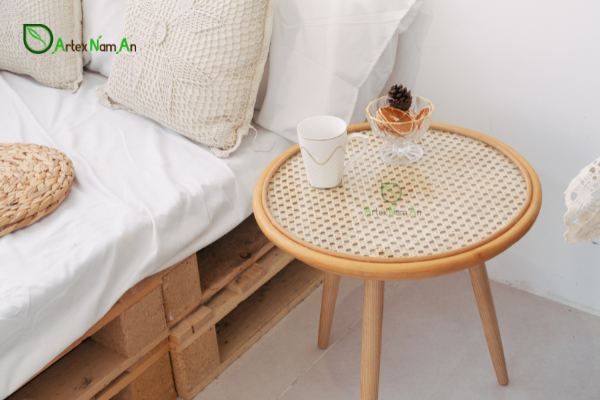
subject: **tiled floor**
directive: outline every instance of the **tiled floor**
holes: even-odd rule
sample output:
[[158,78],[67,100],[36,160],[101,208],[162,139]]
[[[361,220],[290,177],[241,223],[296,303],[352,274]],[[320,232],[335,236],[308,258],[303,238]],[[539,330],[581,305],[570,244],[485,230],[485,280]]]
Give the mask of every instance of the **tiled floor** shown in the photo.
[[[422,281],[387,283],[385,296],[380,391],[380,400],[419,399],[570,399],[600,399],[600,318],[492,281],[492,286],[507,362],[510,383],[505,388],[497,384],[467,272]],[[301,400],[336,400],[359,399],[363,281],[342,277],[328,350],[317,349],[317,332],[320,306],[321,288],[314,292],[197,396],[194,400]]]

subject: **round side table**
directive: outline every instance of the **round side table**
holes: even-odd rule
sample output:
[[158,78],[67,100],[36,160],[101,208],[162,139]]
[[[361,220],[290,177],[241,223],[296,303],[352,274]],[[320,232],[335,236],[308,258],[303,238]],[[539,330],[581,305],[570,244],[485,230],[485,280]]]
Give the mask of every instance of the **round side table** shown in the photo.
[[[497,379],[501,385],[507,385],[508,379],[503,348],[485,262],[501,253],[524,236],[534,223],[540,210],[542,193],[540,182],[533,168],[515,151],[498,140],[471,130],[435,122],[419,142],[424,148],[424,157],[415,164],[395,166],[387,164],[379,159],[377,152],[383,142],[371,132],[367,123],[348,126],[348,132],[361,131],[369,135],[368,151],[360,160],[351,166],[339,186],[331,189],[316,189],[309,185],[298,145],[292,147],[271,163],[258,180],[253,197],[253,206],[257,222],[268,238],[281,249],[307,264],[325,271],[318,340],[319,348],[327,348],[341,275],[365,280],[361,364],[361,400],[374,400],[378,398],[384,293],[384,282],[388,280],[410,280],[430,278],[468,269]],[[360,150],[356,140],[348,143],[347,158]]]

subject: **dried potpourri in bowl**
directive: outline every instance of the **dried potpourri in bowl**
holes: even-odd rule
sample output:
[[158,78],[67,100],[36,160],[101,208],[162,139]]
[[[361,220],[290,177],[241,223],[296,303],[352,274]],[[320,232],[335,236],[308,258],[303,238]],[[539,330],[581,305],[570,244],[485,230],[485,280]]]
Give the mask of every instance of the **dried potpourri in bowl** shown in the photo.
[[394,85],[386,96],[377,99],[370,103],[366,110],[367,118],[373,132],[388,142],[381,147],[379,154],[382,160],[390,164],[409,164],[418,161],[423,155],[423,148],[414,142],[422,136],[429,128],[434,107],[430,101],[422,97],[414,95],[401,85]]

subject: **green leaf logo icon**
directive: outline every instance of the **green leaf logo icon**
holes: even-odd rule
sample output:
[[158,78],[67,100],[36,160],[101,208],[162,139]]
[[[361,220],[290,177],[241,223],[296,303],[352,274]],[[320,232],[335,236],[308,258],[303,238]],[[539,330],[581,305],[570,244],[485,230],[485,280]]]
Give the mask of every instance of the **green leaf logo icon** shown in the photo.
[[[35,54],[40,54],[44,53],[48,51],[52,45],[53,41],[53,35],[50,29],[46,25],[40,24],[23,24],[23,41],[25,46],[27,50]],[[47,37],[44,41],[45,33],[47,33]],[[29,38],[33,39],[30,44]],[[40,48],[42,43],[45,47]]]
[[47,46],[46,43],[34,29],[30,27],[27,27],[27,30],[31,36],[40,41],[45,44],[43,45],[46,46]]
[[402,190],[399,184],[394,182],[387,182],[381,184],[381,193],[382,199],[386,202],[391,203],[395,203],[401,199],[402,195]]

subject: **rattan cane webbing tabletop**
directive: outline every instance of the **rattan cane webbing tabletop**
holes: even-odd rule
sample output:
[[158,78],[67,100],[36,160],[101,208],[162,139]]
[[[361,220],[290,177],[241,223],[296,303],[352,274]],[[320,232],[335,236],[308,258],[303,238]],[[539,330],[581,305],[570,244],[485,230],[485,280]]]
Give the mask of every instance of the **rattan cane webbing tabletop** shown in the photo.
[[[384,142],[368,130],[361,130],[370,136],[367,153],[349,169],[338,187],[330,189],[315,189],[309,185],[300,152],[292,153],[268,174],[265,180],[263,201],[264,208],[270,220],[284,235],[307,248],[339,258],[373,262],[404,262],[443,258],[475,248],[496,238],[514,225],[528,208],[532,193],[531,180],[525,167],[513,154],[476,138],[441,129],[430,129],[420,141],[425,155],[417,163],[397,166],[384,163],[379,157],[378,150]],[[382,183],[396,183],[402,188],[402,197],[396,202],[386,202],[382,195]],[[361,141],[349,141],[347,159],[360,150]]]

